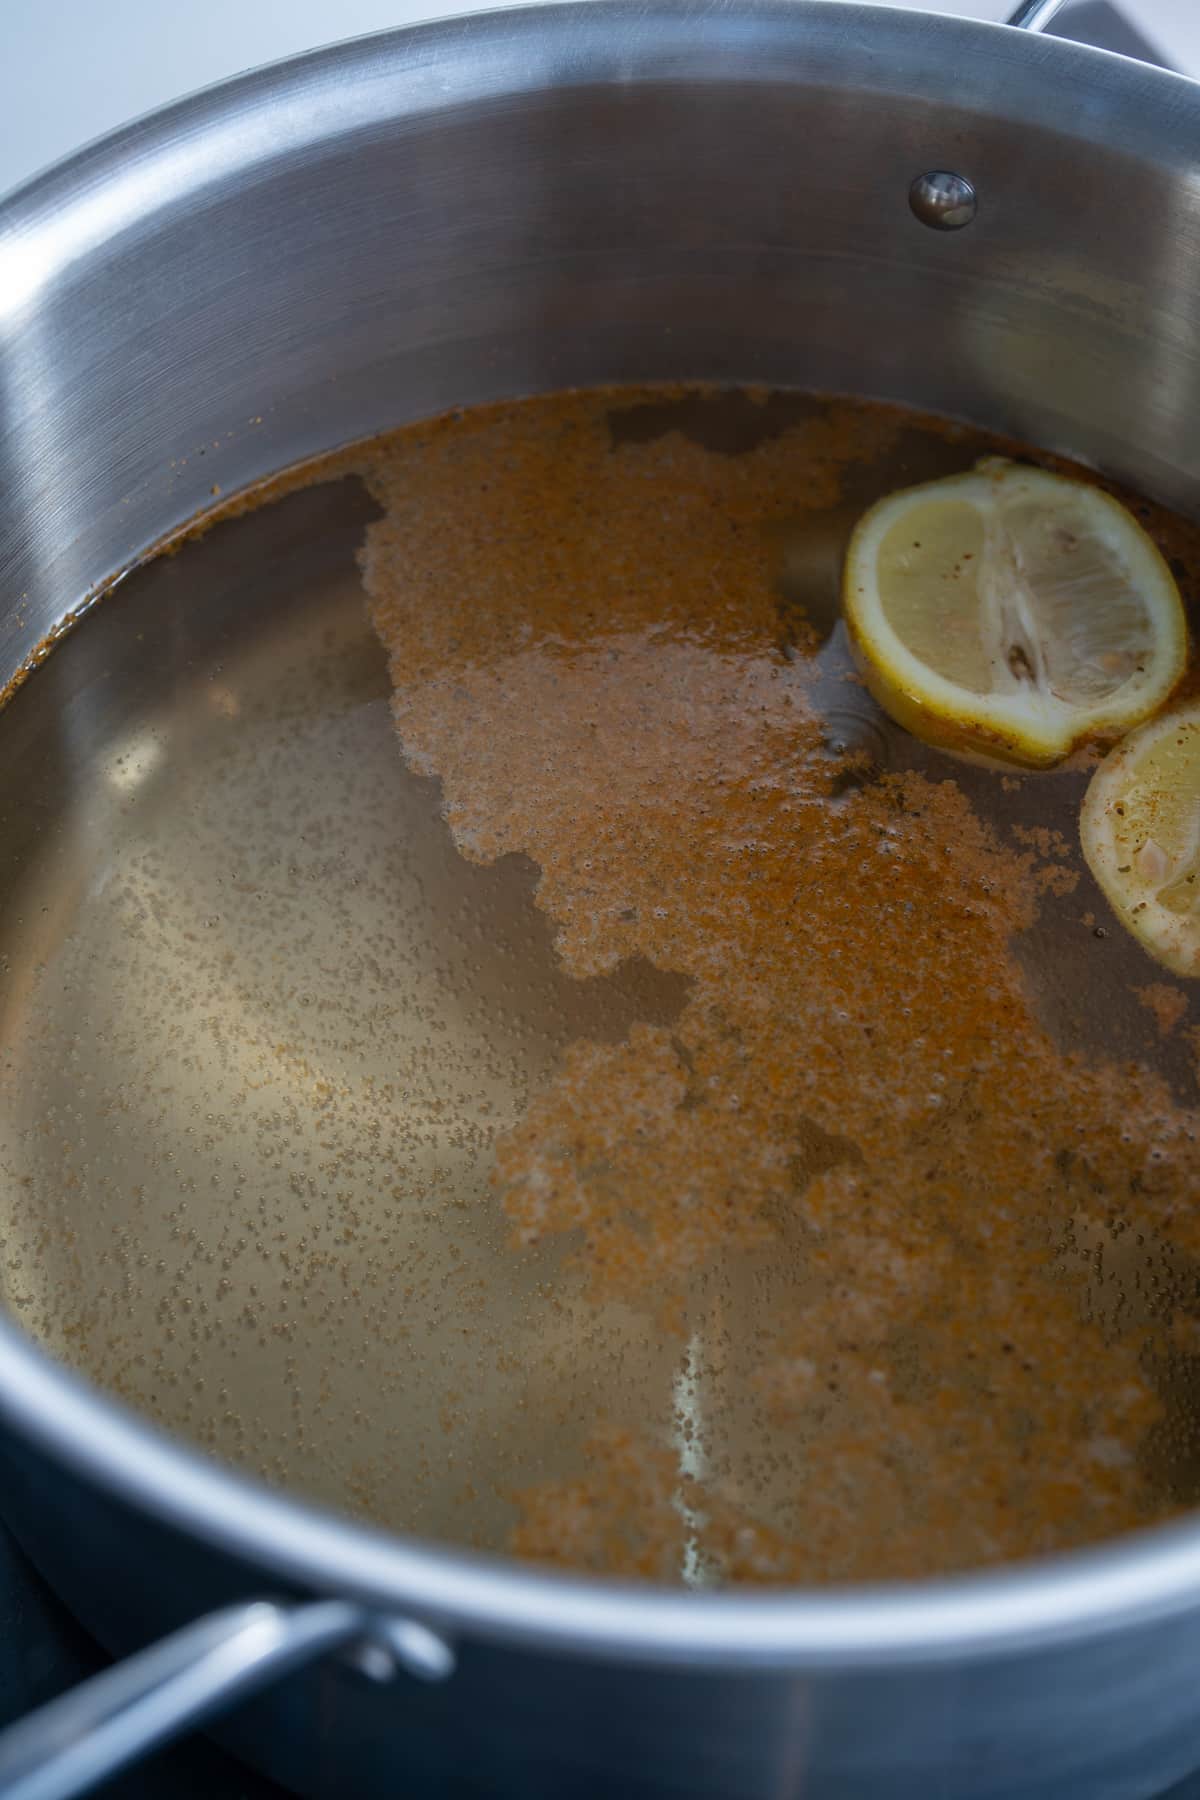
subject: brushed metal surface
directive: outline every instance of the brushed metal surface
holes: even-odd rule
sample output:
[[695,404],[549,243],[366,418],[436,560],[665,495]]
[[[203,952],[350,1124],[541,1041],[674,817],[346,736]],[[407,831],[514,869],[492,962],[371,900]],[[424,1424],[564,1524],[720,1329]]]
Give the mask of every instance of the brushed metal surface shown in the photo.
[[[1089,460],[1183,510],[1193,510],[1200,457],[1200,91],[1183,80],[1047,39],[849,5],[628,6],[497,14],[351,45],[214,91],[101,144],[17,195],[0,214],[0,671],[6,679],[73,606],[215,498],[334,445],[447,406],[572,383],[696,376],[861,392],[966,417]],[[281,1779],[314,1795],[386,1793],[415,1771],[452,1793],[965,1795],[1137,1800],[1200,1761],[1200,1532],[1191,1524],[1049,1566],[969,1581],[833,1596],[672,1596],[552,1578],[368,1533],[208,1467],[68,1382],[6,1325],[0,1332],[5,1510],[42,1568],[115,1649],[143,1642],[211,1606],[276,1586],[402,1609],[450,1630],[462,1652],[458,1673],[437,1691],[381,1690],[329,1665],[239,1713],[229,1736]],[[969,232],[924,231],[907,205],[913,177],[939,167],[968,177],[980,203]]]
[[[819,5],[797,10],[523,11],[371,39],[236,82],[118,134],[12,198],[0,232],[0,474],[7,500],[0,540],[0,665],[19,659],[69,606],[213,497],[335,443],[463,401],[575,382],[697,375],[863,392],[958,413],[1102,464],[1185,506],[1196,469],[1194,276],[1200,238],[1196,89],[1155,69],[1127,68],[1077,47],[953,21]],[[920,232],[905,202],[914,175],[943,166],[968,177],[980,197],[977,224],[954,243]]]

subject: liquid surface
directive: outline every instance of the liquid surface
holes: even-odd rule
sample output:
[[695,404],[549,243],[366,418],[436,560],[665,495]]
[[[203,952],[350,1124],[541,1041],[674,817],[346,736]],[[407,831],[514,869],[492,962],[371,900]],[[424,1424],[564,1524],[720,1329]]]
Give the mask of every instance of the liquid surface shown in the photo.
[[[54,1351],[220,1456],[398,1528],[582,1566],[688,1581],[849,1579],[972,1566],[1097,1538],[1189,1505],[1196,1495],[1197,1026],[1192,999],[1113,926],[1076,850],[1086,766],[1021,777],[940,757],[883,720],[850,670],[835,612],[841,547],[861,507],[894,486],[949,472],[1008,445],[878,409],[744,395],[597,394],[492,409],[400,433],[132,578],[74,633],[1,715],[0,1261],[7,1304]],[[1192,528],[1142,508],[1191,602],[1200,541]]]

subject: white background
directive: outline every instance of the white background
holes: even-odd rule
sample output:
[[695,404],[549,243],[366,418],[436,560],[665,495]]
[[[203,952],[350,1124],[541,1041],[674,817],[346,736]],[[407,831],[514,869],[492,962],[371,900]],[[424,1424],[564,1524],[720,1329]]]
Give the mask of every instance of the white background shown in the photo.
[[[0,191],[108,129],[177,96],[253,66],[328,42],[447,12],[473,10],[472,0],[314,0],[0,0]],[[1125,13],[1175,66],[1200,75],[1200,0],[1118,0]],[[1012,0],[925,0],[932,10],[998,19],[1011,10]]]

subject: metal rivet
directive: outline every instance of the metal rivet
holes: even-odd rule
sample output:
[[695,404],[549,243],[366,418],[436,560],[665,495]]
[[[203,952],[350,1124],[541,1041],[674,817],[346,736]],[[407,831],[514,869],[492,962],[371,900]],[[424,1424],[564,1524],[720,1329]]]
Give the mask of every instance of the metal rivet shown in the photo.
[[415,1620],[399,1619],[383,1619],[378,1622],[375,1634],[376,1641],[385,1643],[401,1668],[420,1679],[433,1682],[444,1680],[453,1674],[456,1666],[455,1652],[449,1642],[437,1632]]
[[915,178],[909,190],[909,203],[914,216],[927,227],[942,231],[953,231],[963,228],[974,219],[977,208],[977,198],[973,185],[965,178],[950,171],[929,171]]
[[397,1660],[387,1645],[366,1641],[353,1646],[347,1658],[364,1675],[374,1682],[384,1683],[393,1679],[397,1671]]
[[451,1645],[437,1632],[415,1620],[376,1617],[370,1623],[369,1634],[350,1645],[345,1654],[350,1664],[371,1680],[381,1684],[392,1680],[401,1669],[422,1680],[435,1682],[447,1679],[456,1669],[456,1657]]

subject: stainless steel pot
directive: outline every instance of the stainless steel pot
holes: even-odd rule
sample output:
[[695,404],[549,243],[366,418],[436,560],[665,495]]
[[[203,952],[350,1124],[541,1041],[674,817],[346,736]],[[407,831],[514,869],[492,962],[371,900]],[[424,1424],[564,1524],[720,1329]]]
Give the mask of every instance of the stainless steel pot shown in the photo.
[[[1194,510],[1200,448],[1200,88],[1162,72],[1012,30],[819,1],[639,7],[600,3],[484,16],[352,44],[232,83],[108,139],[17,193],[0,212],[0,685],[111,578],[211,502],[303,457],[447,406],[571,384],[697,376],[863,393],[961,416],[1094,462],[1182,510]],[[0,1795],[65,1796],[166,1736],[262,1688],[221,1727],[227,1742],[282,1782],[310,1795],[381,1794],[424,1779],[445,1795],[500,1794],[1014,1796],[1124,1800],[1155,1793],[1200,1762],[1200,1527],[1191,1523],[1002,1575],[872,1591],[699,1596],[562,1578],[370,1532],[236,1477],[152,1432],[49,1363],[12,1324],[0,1322],[2,1512],[31,1556],[89,1627],[120,1653],[205,1617],[0,1739]],[[1026,0],[1020,23],[1044,24],[1054,0]]]

